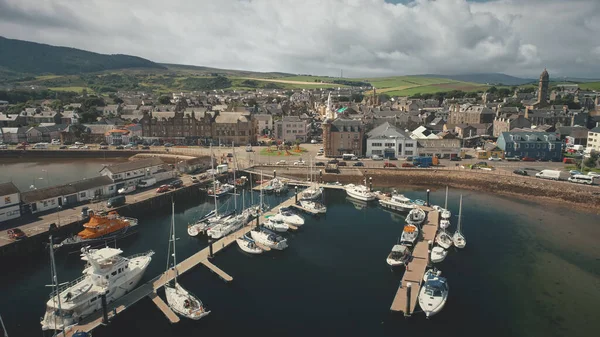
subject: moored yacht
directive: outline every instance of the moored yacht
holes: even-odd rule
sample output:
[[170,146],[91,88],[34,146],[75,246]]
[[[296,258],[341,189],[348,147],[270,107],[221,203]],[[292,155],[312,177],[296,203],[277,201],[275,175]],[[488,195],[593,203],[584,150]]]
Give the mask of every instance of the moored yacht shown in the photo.
[[288,247],[287,243],[287,239],[286,239],[275,233],[265,228],[255,228],[250,232],[252,238],[258,243],[266,246],[273,249],[282,250]]
[[440,230],[436,236],[435,241],[439,246],[445,249],[449,248],[453,245],[453,241],[451,236],[444,230]]
[[319,185],[313,185],[300,193],[300,200],[315,200],[321,198],[323,193],[323,188],[318,186]]
[[370,191],[368,187],[364,185],[359,185],[349,184],[344,186],[344,188],[348,196],[355,199],[363,201],[372,201],[376,199],[376,195],[372,192]]
[[[87,263],[83,271],[83,276],[67,284],[61,285],[55,285],[56,290],[51,293],[50,299],[46,304],[46,311],[41,322],[42,330],[62,330],[71,325],[76,324],[81,320],[102,308],[101,295],[106,294],[106,303],[113,302],[136,287],[152,259],[153,251],[128,257],[122,257],[123,250],[107,247],[100,249],[82,249],[81,259]],[[52,251],[51,258],[54,265]]]
[[304,225],[305,221],[304,218],[299,215],[294,213],[293,211],[288,208],[286,208],[280,207],[277,214],[271,217],[271,218],[280,219],[284,221],[285,223],[290,224],[296,226],[300,226]]
[[277,232],[287,232],[289,229],[289,225],[285,223],[282,219],[278,219],[273,217],[269,217],[263,224],[264,227],[274,231]]
[[385,208],[396,211],[401,212],[408,212],[417,206],[412,202],[412,200],[408,198],[401,194],[392,193],[391,197],[388,199],[383,199],[379,200],[380,205]]
[[299,202],[301,207],[307,210],[312,213],[319,213],[323,214],[327,212],[327,207],[321,203],[309,200],[300,200]]
[[69,247],[77,247],[85,245],[92,245],[121,238],[132,232],[138,224],[137,219],[120,216],[115,210],[107,213],[97,213],[89,211],[90,220],[82,226],[85,228],[77,234],[64,240],[59,244],[54,245],[54,248],[59,248],[64,246]]
[[406,222],[417,226],[421,225],[425,220],[426,218],[426,214],[424,210],[419,207],[414,207],[408,214],[406,218]]
[[395,244],[392,249],[386,260],[389,265],[393,267],[402,265],[406,265],[410,260],[411,255],[409,247],[399,244]]
[[441,247],[437,246],[435,246],[431,251],[430,258],[432,263],[438,263],[443,261],[447,255],[447,251]]
[[236,239],[236,241],[241,250],[247,253],[252,254],[259,254],[263,253],[263,250],[259,247],[258,247],[253,239],[246,234],[246,235]]
[[439,271],[437,275],[430,274],[421,287],[418,298],[418,301],[421,308],[425,313],[427,318],[428,318],[440,312],[446,303],[449,291],[449,287],[446,278],[440,276]]
[[400,241],[402,245],[404,245],[412,247],[416,242],[418,238],[419,232],[419,230],[417,226],[412,224],[406,224],[403,229],[403,232],[402,232]]

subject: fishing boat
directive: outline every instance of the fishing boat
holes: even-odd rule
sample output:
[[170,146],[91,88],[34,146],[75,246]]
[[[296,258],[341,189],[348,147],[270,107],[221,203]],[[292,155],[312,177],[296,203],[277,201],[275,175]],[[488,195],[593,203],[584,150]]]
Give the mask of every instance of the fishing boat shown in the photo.
[[289,225],[285,223],[282,219],[278,219],[273,217],[269,217],[263,224],[264,227],[268,229],[272,230],[276,232],[287,232],[289,229]]
[[269,187],[270,185],[274,193],[279,194],[284,193],[288,191],[288,186],[287,182],[283,180],[278,178],[275,178],[270,181]]
[[368,187],[364,185],[359,185],[349,184],[344,186],[344,188],[348,196],[355,199],[368,202],[368,201],[372,201],[376,199],[376,195],[370,191]]
[[428,318],[440,312],[446,303],[449,291],[449,287],[446,278],[442,277],[439,275],[431,275],[426,279],[424,284],[421,288],[419,293],[418,300],[420,306]]
[[412,200],[408,198],[401,194],[392,193],[391,197],[388,199],[383,199],[379,200],[380,205],[384,208],[400,212],[408,212],[417,206],[412,202]]
[[282,250],[288,247],[287,243],[287,239],[286,239],[279,235],[263,227],[259,227],[254,229],[250,232],[252,238],[258,243],[266,246],[273,249]]
[[252,254],[262,254],[263,250],[259,247],[258,247],[253,239],[246,234],[246,235],[236,239],[236,241],[241,250],[247,253]]
[[409,212],[406,218],[406,222],[410,224],[418,226],[422,224],[425,220],[426,218],[426,214],[424,210],[419,207],[415,207]]
[[466,245],[466,240],[464,236],[461,231],[462,223],[462,196],[461,194],[460,200],[459,211],[457,228],[452,238],[453,244],[458,248],[464,248]]
[[279,208],[278,213],[271,217],[271,218],[280,219],[284,221],[285,223],[290,224],[296,226],[300,226],[304,225],[305,221],[304,218],[297,214],[293,212],[293,211],[286,207],[283,207]]
[[111,211],[107,213],[97,213],[89,211],[90,220],[82,226],[85,228],[77,234],[67,238],[60,243],[54,245],[55,250],[61,247],[75,247],[92,245],[121,238],[130,234],[138,224],[138,220],[134,218],[130,218],[121,216],[115,211]]
[[417,226],[412,224],[406,224],[403,229],[403,231],[401,235],[400,243],[403,245],[411,247],[414,246],[415,243],[418,238],[419,232],[419,230]]
[[300,206],[305,209],[311,213],[316,213],[323,214],[327,212],[327,207],[321,203],[309,200],[299,200]]
[[399,244],[393,245],[393,247],[386,260],[389,265],[393,267],[397,266],[406,265],[410,261],[411,255],[409,247]]
[[[175,221],[174,216],[174,202],[172,205],[172,221],[170,234],[169,247],[167,257],[167,273],[171,271],[174,275],[173,280],[165,284],[165,292],[167,303],[172,310],[181,316],[195,320],[198,320],[210,313],[199,299],[180,285],[177,279],[178,273],[177,267],[176,252]],[[172,265],[170,264],[172,256]]]
[[453,241],[451,236],[444,230],[440,230],[437,235],[435,239],[435,241],[438,245],[444,249],[448,249],[453,245]]
[[52,286],[53,290],[46,304],[46,311],[41,322],[42,330],[63,330],[67,327],[76,324],[81,320],[102,309],[102,295],[106,296],[106,302],[110,304],[135,288],[138,284],[152,259],[153,251],[122,258],[122,250],[115,248],[90,249],[85,247],[81,250],[81,259],[86,262],[82,276],[71,282],[64,284],[59,284],[54,257],[54,246],[51,238],[50,251]]
[[431,251],[430,258],[432,263],[438,263],[443,261],[447,255],[448,252],[443,248],[439,246],[435,246]]

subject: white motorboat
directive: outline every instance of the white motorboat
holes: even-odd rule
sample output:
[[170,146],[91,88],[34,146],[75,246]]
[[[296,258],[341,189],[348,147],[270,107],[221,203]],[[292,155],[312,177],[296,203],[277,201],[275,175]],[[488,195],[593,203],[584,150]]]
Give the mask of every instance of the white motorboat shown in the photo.
[[304,218],[299,215],[294,213],[293,211],[288,208],[282,208],[284,207],[280,208],[279,207],[278,213],[272,217],[270,218],[274,218],[283,220],[285,223],[290,224],[296,226],[300,226],[304,225],[305,221]]
[[442,262],[445,258],[446,257],[448,252],[444,249],[442,247],[436,246],[431,250],[431,256],[430,254],[431,262],[436,263]]
[[406,265],[410,260],[411,255],[409,247],[399,244],[395,244],[392,249],[386,260],[389,265],[393,267],[402,265]]
[[285,223],[282,219],[278,219],[273,217],[269,217],[263,224],[264,227],[268,229],[272,230],[276,232],[287,232],[289,229],[289,225]]
[[408,212],[417,206],[412,202],[412,200],[408,198],[401,194],[392,193],[391,198],[386,200],[387,199],[383,199],[379,200],[380,205],[385,208],[400,212]]
[[[280,193],[284,193],[288,191],[288,186],[287,182],[278,178],[275,178],[271,180],[269,185],[267,186],[271,187],[271,191],[279,194]],[[265,192],[269,192],[266,189]]]
[[359,185],[349,184],[344,186],[344,188],[348,196],[355,199],[363,201],[372,201],[376,199],[376,195],[372,192],[370,191],[368,187],[364,185]]
[[240,238],[237,238],[236,241],[241,250],[247,253],[252,254],[262,254],[263,250],[259,247],[256,245],[255,241],[246,234]]
[[417,226],[412,224],[406,224],[403,229],[400,240],[401,244],[404,245],[412,247],[416,242],[418,238],[419,234],[419,230]]
[[314,201],[308,200],[300,200],[299,202],[301,207],[307,210],[312,213],[319,213],[323,214],[327,212],[327,207],[324,205],[320,203]]
[[433,268],[427,270],[424,274],[423,278],[423,282],[428,281],[426,280],[432,277],[439,276],[441,275],[441,270],[440,272],[437,268],[433,267]]
[[207,191],[208,195],[212,195],[218,197],[216,198],[221,197],[230,193],[234,190],[235,186],[230,184],[226,183],[223,184],[218,181],[213,182],[213,187],[208,189]]
[[106,303],[112,303],[136,287],[152,259],[153,251],[128,257],[122,257],[123,250],[112,248],[92,249],[82,248],[81,260],[88,262],[83,271],[83,276],[67,284],[58,284],[54,259],[53,245],[51,241],[50,248],[50,254],[52,266],[53,290],[46,304],[46,311],[41,322],[42,330],[63,330],[67,327],[76,324],[81,320],[102,309],[102,295],[106,294]]
[[323,188],[316,185],[313,185],[302,192],[301,191],[299,200],[316,200],[321,198],[323,194]]
[[172,310],[181,316],[195,320],[197,320],[211,313],[204,306],[202,302],[179,284],[177,279],[178,273],[177,267],[176,252],[175,221],[174,215],[174,202],[172,205],[172,221],[169,242],[169,250],[167,256],[167,272],[174,272],[173,280],[164,285],[167,303]]
[[440,227],[443,229],[445,229],[449,227],[451,223],[450,222],[448,219],[441,219],[440,222]]
[[440,246],[445,249],[449,249],[453,244],[453,241],[451,236],[444,230],[440,230],[437,235],[435,239],[435,242]]
[[287,239],[286,239],[275,233],[265,228],[256,228],[251,231],[251,236],[256,242],[271,248],[273,249],[282,250],[288,247],[287,243]]
[[422,224],[425,220],[426,218],[426,214],[424,210],[419,207],[415,207],[409,212],[406,218],[406,223],[418,226]]
[[420,307],[425,313],[427,318],[428,318],[440,312],[446,303],[449,291],[449,287],[446,279],[438,275],[430,275],[421,287],[418,299]]
[[457,229],[452,238],[453,242],[454,245],[458,248],[464,248],[466,245],[466,239],[462,233],[461,231],[462,223],[462,194],[460,198],[459,212]]

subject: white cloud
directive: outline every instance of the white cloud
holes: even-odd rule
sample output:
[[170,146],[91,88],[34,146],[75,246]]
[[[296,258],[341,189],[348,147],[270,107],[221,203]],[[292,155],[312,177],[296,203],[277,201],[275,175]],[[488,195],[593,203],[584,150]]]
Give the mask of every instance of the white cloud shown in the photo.
[[379,0],[173,0],[166,2],[162,0],[49,0],[42,3],[38,0],[0,0],[0,34],[7,37],[68,46],[104,53],[125,53],[144,57],[158,62],[179,63],[238,69],[336,75],[342,68],[347,76],[376,76],[397,74],[499,72],[520,76],[537,76],[545,66],[555,76],[600,77],[597,54],[591,53],[598,46],[594,41],[600,32],[600,0],[502,0],[478,3],[461,0],[417,0],[403,4],[392,4]]

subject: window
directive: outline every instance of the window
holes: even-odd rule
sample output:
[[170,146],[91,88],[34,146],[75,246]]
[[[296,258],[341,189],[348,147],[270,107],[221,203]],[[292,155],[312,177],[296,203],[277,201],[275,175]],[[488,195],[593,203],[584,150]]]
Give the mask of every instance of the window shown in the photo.
[[286,130],[286,133],[289,134],[291,133],[291,130]]
[[541,145],[539,144],[537,144],[537,149],[540,149]]
[[529,148],[529,144],[527,142],[525,145],[525,148]]
[[47,201],[43,201],[43,206],[46,207],[48,206],[48,202]]
[[9,204],[11,203],[11,199],[10,196],[6,196],[8,197],[5,197],[5,204]]
[[372,146],[375,147],[381,147],[382,145],[382,143],[372,143]]
[[81,192],[79,195],[80,198],[85,198],[86,196],[86,192]]
[[394,147],[394,143],[385,143],[385,146],[388,147]]
[[406,150],[405,153],[405,155],[409,156],[413,155],[413,151]]
[[408,149],[410,146],[410,148],[414,147],[414,144],[412,143],[406,143],[405,145]]

